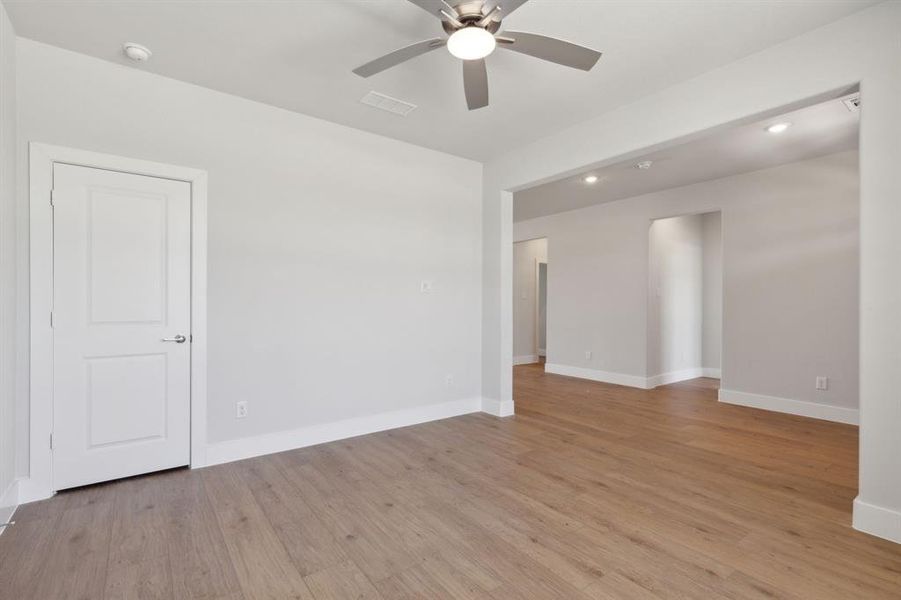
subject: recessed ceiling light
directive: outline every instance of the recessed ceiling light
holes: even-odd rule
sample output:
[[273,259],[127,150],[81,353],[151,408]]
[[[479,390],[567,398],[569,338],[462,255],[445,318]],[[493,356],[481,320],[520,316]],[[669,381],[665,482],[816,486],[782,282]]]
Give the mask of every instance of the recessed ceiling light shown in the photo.
[[766,131],[773,134],[779,134],[785,132],[792,124],[789,122],[782,122],[771,125],[766,128]]
[[589,175],[585,177],[584,176],[583,181],[588,184],[593,184],[599,181],[599,177],[595,175]]
[[653,164],[653,161],[647,160],[646,161],[642,161],[636,164],[637,168],[641,169],[642,170],[646,170],[650,169]]
[[476,60],[484,58],[491,54],[496,49],[496,41],[494,35],[485,29],[475,26],[468,26],[454,32],[447,41],[447,49],[454,56],[463,60]]
[[144,46],[136,43],[128,42],[123,45],[123,51],[127,58],[135,62],[146,62],[152,56],[152,52]]

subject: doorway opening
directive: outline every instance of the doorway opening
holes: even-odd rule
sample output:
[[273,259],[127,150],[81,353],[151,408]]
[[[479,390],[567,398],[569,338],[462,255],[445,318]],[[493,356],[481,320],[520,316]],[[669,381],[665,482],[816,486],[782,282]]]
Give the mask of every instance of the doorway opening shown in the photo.
[[538,263],[537,320],[538,354],[540,363],[546,360],[547,336],[547,293],[548,289],[547,284],[548,266],[546,261]]
[[[550,414],[558,400],[578,398],[571,408],[581,419],[599,407],[640,420],[647,402],[663,409],[667,417],[656,426],[681,428],[683,417],[718,415],[772,423],[775,431],[806,416],[805,427],[823,432],[816,442],[806,434],[798,436],[824,452],[836,448],[830,432],[841,432],[847,442],[828,459],[849,469],[843,484],[852,493],[857,484],[859,403],[861,302],[860,297],[860,117],[865,108],[856,85],[679,139],[540,179],[501,195],[502,207],[513,215],[509,236],[518,241],[545,236],[554,240],[553,296],[548,307],[548,361],[541,373],[529,365],[511,368],[511,397],[530,414]],[[856,500],[854,522],[868,528],[872,508]],[[741,445],[740,435],[726,444],[718,431],[711,433],[710,443],[724,449]],[[666,229],[673,236],[682,230],[665,252],[657,235]],[[513,309],[517,303],[516,275],[502,281],[514,283]],[[603,430],[610,424],[598,417],[596,427]],[[796,464],[806,464],[807,457],[798,454]]]
[[514,284],[513,313],[514,317],[513,346],[514,365],[540,364],[544,362],[547,350],[547,285],[548,263],[548,238],[537,238],[514,243],[513,248],[514,272]]
[[[517,191],[512,203],[512,240],[554,239],[553,292],[547,307],[548,356],[543,372],[645,390],[700,377],[705,399],[851,424],[858,422],[859,165],[860,96],[856,88],[708,131],[703,135],[622,157]],[[514,321],[515,364],[534,361]],[[522,263],[513,278],[512,309],[522,311]],[[524,367],[514,371],[519,375],[535,375]]]
[[652,220],[649,227],[648,338],[648,357],[649,387],[703,377],[714,378],[718,387],[720,377],[722,346],[722,216],[720,211]]

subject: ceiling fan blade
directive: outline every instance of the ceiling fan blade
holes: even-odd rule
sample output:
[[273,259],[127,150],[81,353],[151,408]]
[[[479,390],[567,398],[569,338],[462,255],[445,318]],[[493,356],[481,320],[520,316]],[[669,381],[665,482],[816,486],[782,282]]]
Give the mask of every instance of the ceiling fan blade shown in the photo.
[[513,43],[500,43],[498,47],[507,49],[566,66],[590,72],[601,56],[600,52],[575,44],[558,39],[537,34],[511,31],[504,31],[497,35],[501,37],[508,37],[514,39]]
[[505,17],[512,13],[528,1],[529,0],[498,0],[498,3],[501,7],[502,11],[501,16]]
[[365,64],[353,70],[354,73],[364,78],[369,77],[406,61],[431,51],[437,48],[442,47],[446,44],[446,40],[438,38],[430,40],[422,41],[400,49]]
[[443,0],[407,0],[438,18],[443,18],[441,12],[442,10],[446,11],[450,10],[452,12],[452,8],[449,3],[448,3]]
[[489,103],[489,96],[487,72],[486,64],[484,59],[478,60],[463,60],[464,90],[469,110],[473,110],[487,106]]

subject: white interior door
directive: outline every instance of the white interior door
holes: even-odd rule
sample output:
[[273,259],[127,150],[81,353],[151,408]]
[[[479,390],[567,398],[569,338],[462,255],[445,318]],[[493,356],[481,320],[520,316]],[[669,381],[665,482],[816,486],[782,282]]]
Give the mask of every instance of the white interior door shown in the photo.
[[52,444],[54,489],[61,489],[190,464],[190,297],[191,198],[190,183],[56,163],[53,172],[53,433]]

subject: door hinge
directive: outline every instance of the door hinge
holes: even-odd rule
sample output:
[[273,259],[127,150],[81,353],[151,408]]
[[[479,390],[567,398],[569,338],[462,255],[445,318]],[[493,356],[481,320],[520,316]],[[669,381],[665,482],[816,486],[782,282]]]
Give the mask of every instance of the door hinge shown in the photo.
[[50,437],[50,448],[52,451],[53,447],[53,435],[51,432]]
[[55,206],[55,201],[54,203],[55,197],[55,190],[51,189],[50,194],[50,206],[53,207]]
[[50,315],[50,327],[53,328],[53,313],[51,310]]

